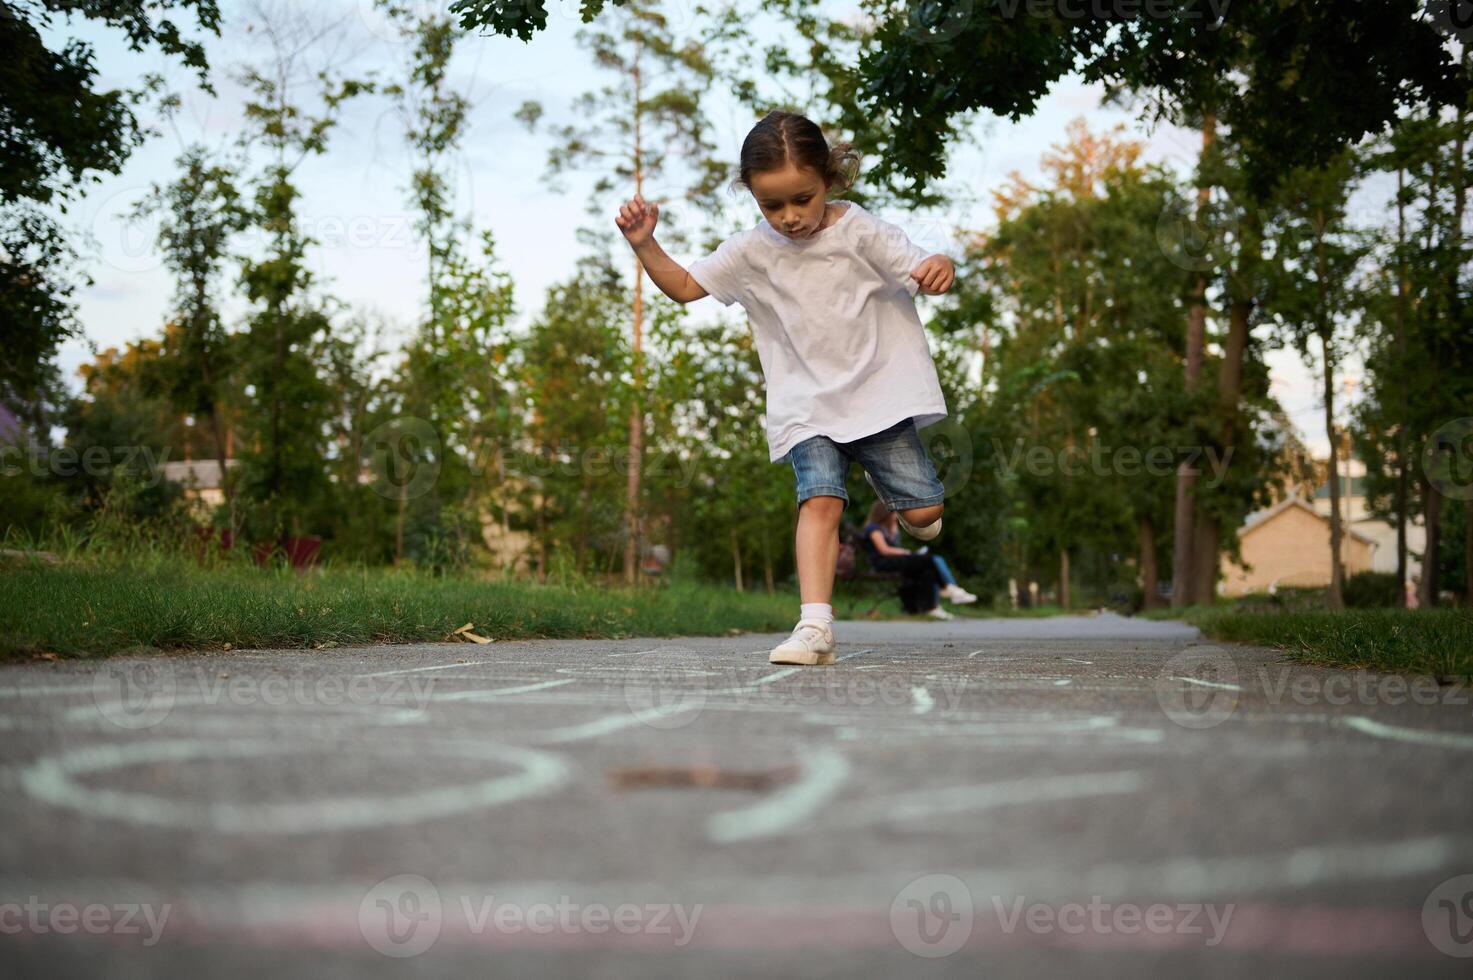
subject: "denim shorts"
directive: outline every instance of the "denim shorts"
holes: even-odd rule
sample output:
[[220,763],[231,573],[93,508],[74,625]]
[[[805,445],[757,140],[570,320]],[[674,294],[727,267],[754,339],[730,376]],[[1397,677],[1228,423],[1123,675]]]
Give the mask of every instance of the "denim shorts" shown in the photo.
[[850,462],[857,462],[871,476],[880,498],[891,512],[943,503],[945,490],[920,439],[913,418],[907,418],[886,429],[847,443],[839,443],[821,435],[804,440],[789,449],[788,458],[796,474],[798,505],[810,497],[821,495],[836,496],[848,502],[846,484]]

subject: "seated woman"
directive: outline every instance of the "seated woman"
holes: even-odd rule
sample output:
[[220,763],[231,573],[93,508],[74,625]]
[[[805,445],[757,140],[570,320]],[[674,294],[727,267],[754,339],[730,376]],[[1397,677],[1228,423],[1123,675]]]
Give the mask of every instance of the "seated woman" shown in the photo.
[[954,616],[941,607],[939,599],[944,598],[956,604],[975,602],[977,597],[960,587],[942,557],[900,547],[897,514],[888,510],[882,501],[877,500],[872,506],[860,535],[874,571],[897,571],[903,575],[900,593],[902,605],[907,612],[924,613],[939,619],[950,619]]

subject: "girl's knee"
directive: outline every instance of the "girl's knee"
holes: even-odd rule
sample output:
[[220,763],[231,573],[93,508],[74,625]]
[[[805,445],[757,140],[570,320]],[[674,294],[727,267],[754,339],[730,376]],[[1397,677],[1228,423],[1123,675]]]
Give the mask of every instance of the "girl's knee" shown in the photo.
[[941,518],[944,507],[942,503],[932,505],[901,510],[901,512],[909,523],[918,527],[926,526]]
[[845,502],[843,498],[829,495],[815,495],[804,500],[799,506],[800,514],[806,513],[814,517],[837,520],[841,518],[845,507]]

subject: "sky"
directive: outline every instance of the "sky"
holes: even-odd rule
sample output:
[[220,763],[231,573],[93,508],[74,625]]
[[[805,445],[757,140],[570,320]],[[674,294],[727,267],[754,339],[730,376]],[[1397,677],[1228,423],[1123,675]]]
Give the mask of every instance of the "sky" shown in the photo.
[[[548,287],[569,274],[573,257],[585,251],[575,233],[594,222],[587,211],[596,173],[564,175],[560,190],[547,183],[548,126],[531,133],[512,114],[527,99],[542,103],[545,123],[573,123],[573,99],[608,84],[613,76],[598,69],[576,39],[578,0],[551,0],[547,29],[528,42],[493,35],[463,41],[452,72],[452,83],[475,102],[455,174],[458,210],[495,235],[499,264],[514,281],[519,325],[536,315]],[[191,143],[232,150],[243,128],[243,90],[235,78],[242,64],[262,61],[270,49],[253,26],[253,0],[223,0],[222,37],[207,40],[214,97],[198,89],[192,71],[155,54],[129,52],[116,36],[82,22],[59,31],[94,42],[105,86],[133,86],[143,72],[160,72],[183,102],[172,120],[145,111],[162,133],[135,152],[120,175],[102,178],[70,211],[68,222],[93,240],[83,253],[95,282],[77,295],[86,340],[65,345],[58,359],[74,391],[81,387],[75,370],[101,349],[159,335],[174,287],[153,243],[157,222],[130,222],[124,216],[152,185],[175,173],[174,159]],[[405,189],[411,162],[401,142],[402,126],[387,98],[371,96],[350,103],[325,155],[310,159],[299,170],[303,228],[321,243],[308,257],[320,288],[403,333],[423,308],[425,251],[414,235]],[[1149,131],[1129,111],[1100,105],[1100,88],[1070,76],[1055,87],[1032,117],[1015,122],[984,117],[975,120],[974,145],[961,147],[950,162],[946,184],[955,194],[947,206],[927,215],[880,208],[881,216],[900,225],[923,247],[956,255],[961,233],[990,226],[989,193],[1016,171],[1032,177],[1049,146],[1064,141],[1068,122],[1082,115],[1095,134],[1121,123],[1148,147],[1143,157],[1189,176],[1200,145],[1200,134],[1163,124]],[[318,0],[313,4],[279,3],[276,10],[310,10],[319,22],[338,24],[337,40],[307,57],[310,64],[349,74],[393,76],[408,51],[369,0]],[[1291,350],[1268,355],[1275,393],[1311,449],[1322,455],[1326,449],[1318,376]],[[734,162],[752,119],[724,93],[716,93],[707,110],[719,154]],[[749,194],[731,196],[733,228],[748,227],[761,217]],[[692,27],[694,0],[675,0],[664,8],[677,35]],[[599,223],[616,236],[612,218],[632,187],[604,197]],[[1372,214],[1383,205],[1385,188],[1364,193],[1358,209]],[[714,302],[691,305],[692,318],[714,318],[724,309]],[[762,43],[783,38],[771,24],[752,28]],[[236,299],[224,307],[228,323],[247,312]],[[446,6],[449,0],[409,0],[424,9]],[[823,8],[838,14],[854,4],[831,0]],[[698,258],[671,250],[676,261]]]

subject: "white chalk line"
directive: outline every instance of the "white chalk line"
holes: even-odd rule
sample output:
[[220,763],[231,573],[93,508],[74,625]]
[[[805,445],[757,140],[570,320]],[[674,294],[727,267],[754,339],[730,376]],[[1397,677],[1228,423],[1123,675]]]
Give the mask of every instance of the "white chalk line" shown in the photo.
[[1201,679],[1181,676],[1178,676],[1173,678],[1182,681],[1186,683],[1206,687],[1240,692],[1244,689],[1241,686],[1229,683],[1209,681]]
[[[736,696],[755,693],[757,687],[775,682],[803,672],[822,671],[822,667],[797,666],[780,669],[746,684],[731,688],[707,692],[711,696],[729,695]],[[874,648],[867,648],[836,657],[835,665],[864,654],[874,652]]]
[[564,744],[602,736],[692,710],[702,710],[706,705],[693,706],[689,708],[684,705],[647,708],[637,713],[628,710],[581,724],[550,729],[530,734],[530,739],[537,744]]
[[492,662],[477,660],[413,668],[408,668],[382,671],[360,675],[372,678],[459,668],[474,667],[482,667],[492,665],[498,665],[503,662]]
[[93,683],[71,685],[41,685],[0,688],[0,698],[19,698],[65,696],[75,694],[92,694],[96,688]]
[[436,741],[414,744],[412,756],[391,742],[410,764],[423,754],[482,759],[518,767],[520,772],[458,785],[412,789],[401,796],[330,797],[281,803],[243,803],[174,799],[84,785],[76,777],[135,766],[203,760],[217,762],[309,753],[312,747],[273,741],[178,740],[102,745],[58,753],[36,761],[19,773],[19,782],[31,798],[92,817],[117,820],[137,825],[185,829],[205,828],[226,834],[288,834],[405,824],[501,805],[546,792],[568,780],[568,766],[556,755],[509,745]]
[[512,696],[555,688],[578,682],[571,678],[565,678],[515,686],[486,690],[459,691],[428,695],[430,701],[442,702],[488,700],[503,697]]
[[821,749],[804,755],[801,779],[784,787],[766,799],[751,806],[712,815],[707,822],[707,836],[716,843],[727,843],[771,836],[805,821],[837,792],[849,776],[849,765],[845,757],[834,749]]
[[1144,786],[1145,781],[1138,771],[1027,778],[995,783],[933,788],[919,788],[900,794],[845,801],[844,806],[825,818],[825,826],[858,827],[895,821],[922,820],[955,813],[1100,796],[1134,794]]
[[1473,750],[1473,734],[1410,728],[1386,724],[1361,716],[1350,716],[1338,720],[1341,724],[1366,734],[1385,739],[1446,748]]

